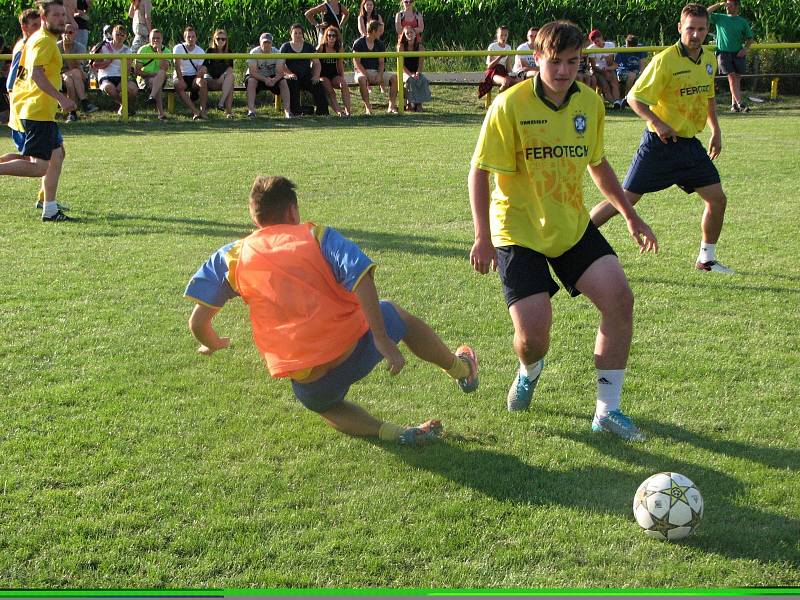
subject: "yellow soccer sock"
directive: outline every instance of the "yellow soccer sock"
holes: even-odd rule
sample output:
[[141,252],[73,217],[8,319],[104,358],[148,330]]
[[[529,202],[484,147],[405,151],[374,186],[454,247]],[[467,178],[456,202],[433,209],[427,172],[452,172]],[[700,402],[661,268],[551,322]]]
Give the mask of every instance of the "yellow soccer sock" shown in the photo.
[[446,370],[447,374],[456,379],[462,379],[469,376],[472,371],[468,362],[460,357],[456,356],[452,367]]
[[37,197],[38,200],[43,202],[44,200],[44,191],[41,187],[38,192]]
[[378,436],[381,441],[398,441],[400,436],[404,429],[404,428],[388,422],[384,422],[380,425]]

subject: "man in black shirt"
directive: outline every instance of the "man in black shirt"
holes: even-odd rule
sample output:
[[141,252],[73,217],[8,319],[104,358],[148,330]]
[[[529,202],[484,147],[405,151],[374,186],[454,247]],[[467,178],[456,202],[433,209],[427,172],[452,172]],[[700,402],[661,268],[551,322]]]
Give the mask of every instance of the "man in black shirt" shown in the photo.
[[[289,87],[290,97],[290,110],[292,114],[297,115],[301,114],[300,99],[300,90],[306,90],[312,94],[315,106],[315,115],[329,115],[327,96],[320,78],[321,65],[318,59],[286,59],[279,67]],[[312,45],[304,41],[302,25],[294,23],[290,28],[291,41],[283,44],[280,49],[280,54],[307,53],[312,54],[316,51]]]
[[[367,115],[372,115],[372,108],[369,98],[369,85],[379,85],[385,94],[387,85],[389,89],[389,106],[387,112],[394,114],[398,113],[396,104],[397,90],[397,78],[395,73],[386,73],[384,69],[384,58],[354,58],[355,80],[358,84]],[[385,52],[385,46],[378,36],[380,28],[380,22],[372,20],[367,24],[367,35],[358,39],[353,45],[353,52]]]

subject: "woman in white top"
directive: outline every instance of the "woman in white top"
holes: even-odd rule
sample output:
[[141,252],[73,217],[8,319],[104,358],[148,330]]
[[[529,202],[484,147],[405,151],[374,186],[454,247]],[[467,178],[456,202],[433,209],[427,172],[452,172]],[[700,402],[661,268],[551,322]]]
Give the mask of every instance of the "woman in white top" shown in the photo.
[[[99,58],[91,61],[91,67],[98,71],[98,87],[119,105],[118,114],[121,114],[122,106],[121,88],[122,80],[122,74],[121,59],[105,59]],[[104,42],[94,48],[95,52],[99,54],[131,54],[130,48],[124,44],[127,34],[124,28],[120,25],[116,25],[113,29],[111,42]],[[130,71],[127,83],[128,93],[128,111],[129,115],[135,114],[136,98],[138,88],[133,71],[133,61],[126,61]]]
[[[494,84],[500,86],[500,93],[523,80],[510,73],[510,68],[513,62],[513,56],[509,55],[490,56],[486,58],[487,66],[486,75],[491,78]],[[497,28],[495,41],[488,47],[487,51],[506,51],[513,50],[512,46],[507,43],[509,30],[507,26],[503,25]]]

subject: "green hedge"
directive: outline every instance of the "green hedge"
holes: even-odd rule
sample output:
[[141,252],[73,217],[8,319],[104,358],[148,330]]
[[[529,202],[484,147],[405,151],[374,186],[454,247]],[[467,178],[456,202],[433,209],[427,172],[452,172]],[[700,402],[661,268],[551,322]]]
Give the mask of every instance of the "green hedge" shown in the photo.
[[[528,26],[560,18],[573,20],[585,29],[600,27],[608,38],[620,40],[628,33],[635,33],[646,43],[669,43],[677,37],[676,26],[683,0],[536,0],[417,0],[417,7],[425,16],[427,48],[484,48],[491,42],[495,28],[501,23],[510,26],[512,44],[523,42]],[[224,27],[231,36],[231,49],[243,51],[256,44],[259,31],[271,31],[279,42],[288,39],[288,26],[294,22],[305,22],[302,11],[316,4],[313,0],[154,0],[154,24],[165,32],[168,40],[175,43],[186,24],[193,24],[200,33],[200,43],[204,48],[214,27]],[[760,40],[766,37],[783,41],[797,41],[800,30],[800,13],[797,9],[797,0],[747,0],[742,13],[752,22]],[[93,26],[91,41],[99,40],[99,31],[104,23],[130,23],[126,18],[128,0],[95,0],[92,12]],[[0,0],[0,33],[8,40],[16,39],[18,32],[15,16],[24,8],[33,4],[31,0]],[[393,17],[400,3],[385,0],[375,0],[387,24],[386,42],[391,40]],[[345,38],[351,40],[358,36],[354,19],[346,25]],[[347,7],[357,12],[356,0]]]

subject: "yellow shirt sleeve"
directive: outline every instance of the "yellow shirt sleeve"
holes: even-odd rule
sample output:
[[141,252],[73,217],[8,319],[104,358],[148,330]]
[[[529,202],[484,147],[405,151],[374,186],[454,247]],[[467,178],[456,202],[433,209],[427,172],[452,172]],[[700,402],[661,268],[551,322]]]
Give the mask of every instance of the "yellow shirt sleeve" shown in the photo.
[[643,72],[634,84],[630,92],[631,96],[635,99],[654,107],[658,102],[660,96],[667,84],[665,69],[659,68],[661,63],[661,56],[656,56],[646,67]]
[[598,96],[596,116],[595,120],[597,124],[596,129],[596,136],[591,155],[589,159],[589,163],[592,167],[597,165],[605,158],[604,145],[605,108],[605,107],[601,99]]
[[497,101],[491,105],[485,118],[471,162],[472,167],[492,172],[509,173],[517,173],[516,154],[519,148],[516,131],[513,118],[509,117],[504,103]]

